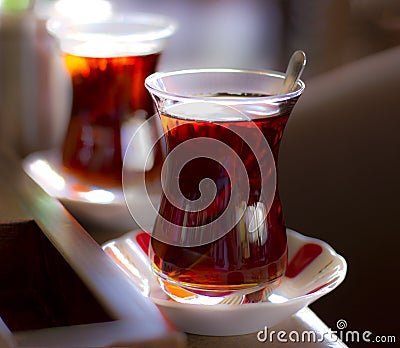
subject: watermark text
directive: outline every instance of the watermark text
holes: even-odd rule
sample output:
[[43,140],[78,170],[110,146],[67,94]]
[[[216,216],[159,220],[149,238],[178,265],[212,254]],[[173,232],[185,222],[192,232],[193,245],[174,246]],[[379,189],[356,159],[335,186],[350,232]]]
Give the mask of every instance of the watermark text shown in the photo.
[[281,330],[276,330],[270,329],[266,326],[257,333],[257,340],[260,342],[301,343],[315,343],[327,341],[331,341],[336,342],[340,340],[345,343],[358,343],[362,342],[367,343],[396,343],[396,335],[375,335],[369,330],[362,331],[354,330],[346,330],[347,326],[347,322],[343,319],[339,319],[336,324],[338,329],[334,330],[329,328],[326,332],[317,332],[313,330],[305,330],[301,331],[293,330],[289,331]]

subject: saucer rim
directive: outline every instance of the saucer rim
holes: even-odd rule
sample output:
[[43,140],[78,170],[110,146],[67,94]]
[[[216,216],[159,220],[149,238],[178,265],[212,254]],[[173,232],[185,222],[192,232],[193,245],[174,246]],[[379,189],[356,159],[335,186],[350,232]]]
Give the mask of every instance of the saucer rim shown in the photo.
[[[287,301],[280,303],[267,302],[251,303],[247,303],[240,305],[218,304],[212,305],[208,305],[184,303],[180,303],[167,298],[161,298],[152,296],[150,292],[149,298],[160,307],[193,309],[193,305],[206,311],[209,310],[215,311],[216,309],[233,311],[239,308],[252,308],[261,306],[267,308],[276,307],[280,307],[291,304],[297,301],[308,302],[305,306],[325,295],[329,293],[339,286],[345,279],[347,272],[347,263],[344,257],[338,253],[326,242],[317,238],[304,235],[290,228],[286,228],[287,235],[297,240],[302,241],[302,245],[309,243],[320,245],[323,249],[328,251],[331,256],[339,263],[340,268],[335,271],[336,277],[332,283],[326,284],[317,290],[310,293],[306,293],[296,297],[287,299]],[[135,229],[128,232],[117,238],[108,241],[102,244],[103,249],[107,247],[107,245],[116,242],[123,242],[127,239],[132,237],[141,232],[146,232],[139,229]]]
[[[26,156],[22,161],[22,166],[25,172],[40,186],[50,195],[60,200],[75,203],[81,203],[93,205],[110,205],[121,206],[126,204],[123,192],[124,190],[113,187],[103,187],[96,185],[91,185],[68,173],[64,169],[63,171],[60,158],[61,154],[57,149],[50,149],[48,150],[34,152]],[[31,164],[40,160],[43,160],[50,164],[55,173],[64,179],[68,188],[70,188],[72,183],[80,184],[91,190],[104,190],[114,194],[114,200],[110,202],[93,202],[89,200],[70,195],[69,195],[64,191],[70,191],[65,188],[61,190],[55,190],[51,189],[49,184],[44,179],[42,180],[35,171],[30,168]]]

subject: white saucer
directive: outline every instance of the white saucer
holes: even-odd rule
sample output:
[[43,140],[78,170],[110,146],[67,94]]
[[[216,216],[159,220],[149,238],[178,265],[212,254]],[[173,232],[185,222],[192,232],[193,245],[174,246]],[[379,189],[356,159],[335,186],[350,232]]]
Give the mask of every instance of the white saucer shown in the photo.
[[149,296],[172,322],[182,331],[189,333],[204,335],[223,336],[244,334],[262,330],[265,326],[271,327],[330,292],[344,280],[347,269],[346,261],[327,244],[317,239],[307,237],[288,229],[288,268],[280,286],[270,295],[267,302],[236,305],[220,304],[213,305],[181,304],[170,299],[162,292],[151,271],[147,256],[145,252],[149,242],[149,235],[141,231],[132,231],[117,239],[108,242],[103,245],[103,249],[109,256],[142,291],[144,295]]
[[[123,191],[120,189],[113,189],[91,186],[81,182],[75,177],[64,170],[61,164],[61,157],[59,151],[55,150],[50,150],[31,154],[23,160],[22,165],[26,173],[50,195],[60,200],[76,219],[85,224],[104,229],[123,230],[129,231],[137,226],[127,207]],[[144,200],[135,189],[135,182],[126,194],[135,196],[139,203]],[[150,199],[157,206],[162,193],[158,192],[150,192]],[[153,226],[153,221],[146,221],[147,226]],[[135,208],[140,209],[140,204],[135,204]],[[145,211],[138,213],[146,216]]]

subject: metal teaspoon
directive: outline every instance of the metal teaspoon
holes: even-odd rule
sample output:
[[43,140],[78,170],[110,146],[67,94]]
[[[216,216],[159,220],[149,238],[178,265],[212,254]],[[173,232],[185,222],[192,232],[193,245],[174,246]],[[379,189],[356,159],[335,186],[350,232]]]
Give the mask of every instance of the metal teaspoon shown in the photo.
[[303,71],[306,64],[306,56],[303,50],[296,50],[292,55],[289,61],[286,72],[286,76],[284,80],[282,88],[280,89],[279,94],[283,94],[288,93],[292,91],[296,85]]

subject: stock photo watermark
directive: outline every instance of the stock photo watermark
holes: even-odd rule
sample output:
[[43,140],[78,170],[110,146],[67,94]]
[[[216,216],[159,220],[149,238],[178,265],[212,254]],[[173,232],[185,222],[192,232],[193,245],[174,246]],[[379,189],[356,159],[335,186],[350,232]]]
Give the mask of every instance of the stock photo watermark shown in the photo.
[[345,343],[384,343],[395,344],[397,343],[397,339],[395,335],[375,335],[372,331],[368,330],[361,331],[357,330],[347,330],[348,326],[347,321],[343,319],[339,319],[336,324],[337,329],[335,330],[330,328],[325,332],[317,332],[313,330],[305,330],[301,331],[293,330],[289,331],[281,330],[275,330],[271,329],[266,326],[257,333],[257,340],[261,342],[299,343],[315,343],[329,341],[334,342],[341,341]]
[[[262,230],[267,215],[274,201],[276,190],[276,165],[272,149],[259,127],[241,111],[231,106],[220,105],[215,102],[191,102],[184,105],[172,106],[167,109],[169,113],[184,113],[185,117],[195,120],[199,112],[204,115],[218,111],[232,118],[246,123],[246,127],[224,122],[214,125],[203,123],[203,132],[211,133],[215,136],[192,136],[192,125],[188,126],[187,121],[175,121],[168,125],[167,136],[161,133],[150,139],[147,145],[148,153],[143,155],[142,172],[141,179],[136,181],[135,194],[129,195],[130,179],[130,171],[137,163],[131,160],[137,158],[138,148],[143,140],[142,134],[155,127],[159,116],[155,114],[140,125],[130,140],[124,158],[122,179],[124,196],[131,215],[139,227],[157,240],[172,245],[183,247],[194,247],[211,243],[223,237],[242,221],[246,224],[251,236],[255,238],[254,233]],[[161,139],[175,144],[167,151],[161,171],[161,188],[164,200],[176,211],[183,212],[199,223],[194,224],[189,221],[182,225],[166,218],[161,214],[148,193],[146,183],[146,165],[152,158],[151,151]],[[191,192],[198,191],[200,196],[188,198],[182,191],[182,182],[190,178],[190,184],[186,184],[186,191]],[[250,195],[259,197],[256,205],[247,207]],[[217,216],[213,219],[200,218],[202,212],[208,209],[208,214]],[[148,220],[155,221],[153,229],[148,229],[146,225]],[[203,166],[207,166],[212,169],[206,172]],[[247,153],[245,160],[239,156]],[[200,159],[204,165],[195,164]],[[212,172],[214,179],[207,177]],[[225,201],[221,199],[222,195],[226,196]],[[251,178],[248,172],[253,172]],[[212,207],[215,213],[210,213]],[[196,176],[202,180],[195,180]],[[204,174],[199,176],[198,171]],[[224,193],[229,189],[229,194]]]

